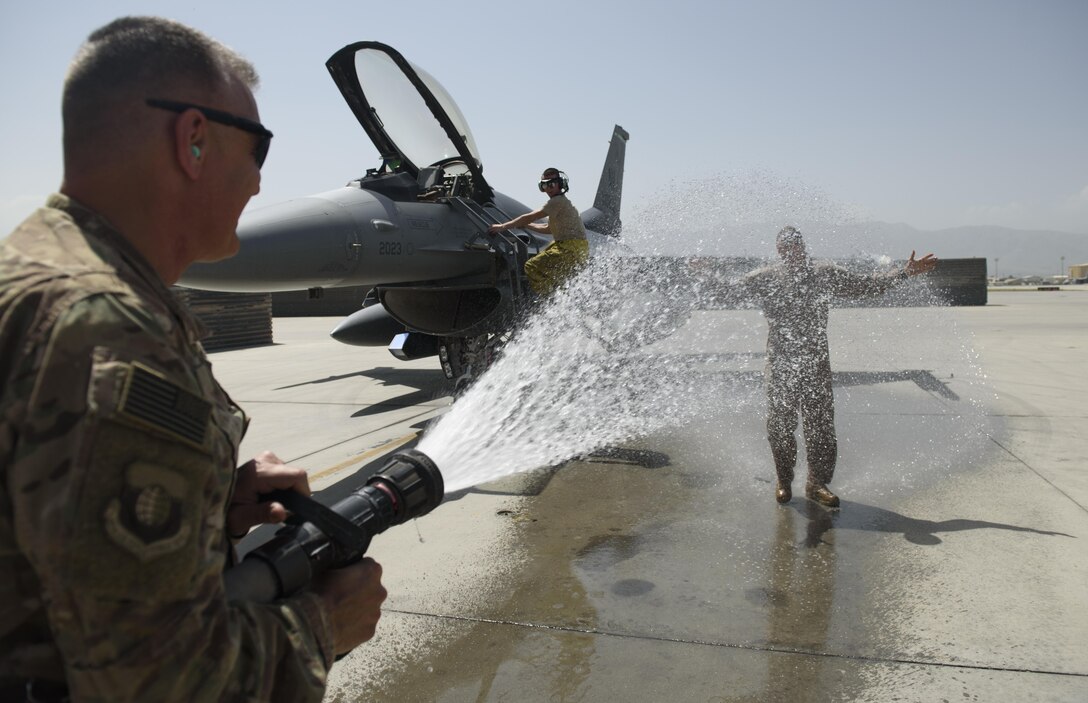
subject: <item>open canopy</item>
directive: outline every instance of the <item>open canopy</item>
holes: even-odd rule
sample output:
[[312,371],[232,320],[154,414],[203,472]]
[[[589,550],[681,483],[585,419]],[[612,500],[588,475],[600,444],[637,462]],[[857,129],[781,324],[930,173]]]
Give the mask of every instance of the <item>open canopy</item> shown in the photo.
[[489,200],[493,193],[482,176],[482,166],[474,139],[462,113],[445,89],[430,75],[409,62],[393,48],[377,42],[357,42],[340,49],[325,64],[348,104],[381,155],[387,167],[417,176],[421,167],[442,166],[447,174],[470,173],[476,200]]

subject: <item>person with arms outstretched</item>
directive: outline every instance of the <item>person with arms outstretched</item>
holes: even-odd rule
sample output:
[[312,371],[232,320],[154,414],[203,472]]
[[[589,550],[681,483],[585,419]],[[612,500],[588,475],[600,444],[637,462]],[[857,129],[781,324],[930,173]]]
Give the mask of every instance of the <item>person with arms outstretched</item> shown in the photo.
[[776,247],[780,260],[732,281],[710,280],[709,295],[728,301],[752,300],[761,307],[768,325],[765,376],[767,432],[776,471],[775,497],[778,503],[790,502],[797,454],[796,430],[800,416],[808,463],[805,497],[827,507],[838,507],[840,500],[828,487],[834,475],[838,452],[834,420],[834,403],[827,331],[830,303],[833,298],[854,298],[882,294],[901,281],[934,269],[938,260],[931,253],[916,261],[914,251],[903,268],[869,275],[854,274],[828,261],[814,261],[809,257],[800,230],[788,225],[777,234]]

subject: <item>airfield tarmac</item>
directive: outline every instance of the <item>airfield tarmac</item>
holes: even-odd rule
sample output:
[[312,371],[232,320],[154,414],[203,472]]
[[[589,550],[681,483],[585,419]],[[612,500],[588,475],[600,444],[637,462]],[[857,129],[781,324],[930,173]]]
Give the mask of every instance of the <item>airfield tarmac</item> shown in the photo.
[[[383,564],[388,597],[377,636],[337,664],[330,675],[329,701],[1088,701],[1088,476],[1084,439],[1087,435],[1088,286],[1058,291],[991,291],[987,307],[834,310],[830,330],[840,453],[834,488],[844,500],[840,511],[828,511],[801,499],[802,468],[789,506],[774,504],[770,455],[759,414],[723,391],[723,407],[703,420],[555,467],[509,477],[450,496],[434,513],[376,536],[369,553]],[[327,337],[337,318],[276,318],[274,346],[210,354],[218,379],[253,418],[241,456],[267,449],[310,471],[312,485],[329,500],[358,485],[398,448],[413,445],[422,427],[449,407],[448,389],[433,358],[403,364],[383,350],[342,346]],[[688,326],[725,329],[753,311],[697,312]],[[705,354],[687,327],[667,342],[673,353]],[[707,361],[707,384],[724,374]],[[760,369],[758,354],[746,374]]]

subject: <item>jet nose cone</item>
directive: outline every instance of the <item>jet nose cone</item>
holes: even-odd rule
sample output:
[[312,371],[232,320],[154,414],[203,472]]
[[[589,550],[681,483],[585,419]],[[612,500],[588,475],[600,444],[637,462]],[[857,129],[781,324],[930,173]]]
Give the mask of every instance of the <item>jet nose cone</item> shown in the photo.
[[[235,256],[220,262],[192,265],[182,277],[179,285],[199,289],[238,292],[274,292],[341,285],[352,273],[358,263],[358,227],[350,209],[340,202],[329,197],[332,193],[297,199],[243,213],[238,226],[239,250]],[[357,203],[365,208],[368,203]],[[355,190],[355,196],[364,195]]]

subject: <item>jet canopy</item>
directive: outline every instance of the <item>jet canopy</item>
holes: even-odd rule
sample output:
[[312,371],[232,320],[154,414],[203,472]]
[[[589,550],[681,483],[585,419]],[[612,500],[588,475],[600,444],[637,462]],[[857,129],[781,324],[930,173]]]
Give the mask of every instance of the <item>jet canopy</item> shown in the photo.
[[389,172],[406,172],[414,179],[419,177],[421,168],[441,167],[447,176],[464,175],[472,184],[472,198],[482,202],[490,200],[493,194],[482,175],[482,166],[474,139],[463,115],[451,96],[432,76],[409,62],[395,49],[377,42],[357,42],[340,49],[325,64],[348,104],[383,158],[382,170]]

